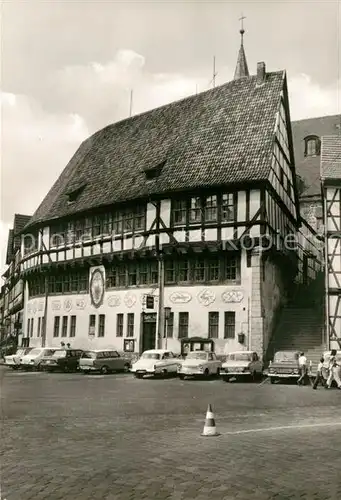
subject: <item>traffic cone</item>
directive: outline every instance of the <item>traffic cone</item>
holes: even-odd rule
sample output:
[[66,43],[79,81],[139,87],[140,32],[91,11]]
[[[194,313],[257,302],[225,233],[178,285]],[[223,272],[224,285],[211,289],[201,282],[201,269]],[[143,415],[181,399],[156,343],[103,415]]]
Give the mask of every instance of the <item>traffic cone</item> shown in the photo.
[[205,423],[203,431],[202,436],[218,436],[219,434],[216,429],[214,414],[213,415],[211,404],[209,404],[207,410]]

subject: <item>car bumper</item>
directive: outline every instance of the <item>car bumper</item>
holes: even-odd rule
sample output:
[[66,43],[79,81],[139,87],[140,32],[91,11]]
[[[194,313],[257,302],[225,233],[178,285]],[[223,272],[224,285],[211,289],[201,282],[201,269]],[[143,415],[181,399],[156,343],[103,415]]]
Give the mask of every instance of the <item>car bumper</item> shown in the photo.
[[299,378],[300,376],[300,374],[281,374],[283,373],[278,374],[272,373],[268,373],[268,377],[277,378],[287,378],[285,379],[292,378]]
[[[133,374],[140,375],[155,375],[157,372],[155,370],[147,369],[138,369],[134,370],[132,369],[130,370]],[[158,372],[161,373],[161,370]]]
[[251,375],[251,372],[249,371],[240,372],[238,371],[231,371],[227,372],[222,372],[219,374],[223,377],[237,377],[242,376],[246,377]]
[[80,366],[79,369],[81,372],[99,372],[100,370],[100,368],[91,366]]
[[192,368],[188,369],[182,369],[178,371],[178,374],[184,376],[201,376],[204,374],[204,370],[200,370],[195,368]]
[[36,368],[37,365],[34,363],[21,363],[19,366],[23,369],[32,369]]

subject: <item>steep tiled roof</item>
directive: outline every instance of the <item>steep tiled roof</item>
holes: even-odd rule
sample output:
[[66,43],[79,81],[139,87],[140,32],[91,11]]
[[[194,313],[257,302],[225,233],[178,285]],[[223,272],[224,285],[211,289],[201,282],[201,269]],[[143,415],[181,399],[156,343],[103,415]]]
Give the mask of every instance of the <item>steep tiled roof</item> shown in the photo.
[[326,136],[322,138],[321,157],[321,178],[324,180],[331,179],[335,180],[336,179],[340,180],[341,184],[341,135],[336,135],[332,136]]
[[[84,141],[34,214],[29,224],[61,217],[98,207],[146,197],[155,194],[163,194],[189,189],[268,179],[270,169],[276,114],[279,109],[281,92],[285,82],[285,72],[267,73],[266,83],[258,87],[255,76],[235,80],[221,86],[119,122],[102,129]],[[161,164],[160,174],[152,180],[147,179],[145,171]],[[68,203],[68,193],[85,186],[73,203]]]
[[14,235],[18,235],[27,224],[31,218],[32,217],[31,215],[15,214],[14,217],[14,222],[13,227]]
[[20,214],[15,214],[14,216],[13,231],[13,250],[14,250],[20,247],[21,243],[21,238],[20,233],[29,222],[32,216]]
[[7,243],[6,260],[6,264],[8,265],[10,264],[13,253],[13,229],[10,229],[9,231]]
[[340,129],[336,127],[341,125],[341,115],[326,116],[302,120],[292,122],[292,127],[296,172],[305,182],[306,188],[301,196],[321,196],[320,173],[320,156],[312,157],[310,156],[304,157],[304,138],[310,135],[315,135],[321,138],[322,136],[338,134]]

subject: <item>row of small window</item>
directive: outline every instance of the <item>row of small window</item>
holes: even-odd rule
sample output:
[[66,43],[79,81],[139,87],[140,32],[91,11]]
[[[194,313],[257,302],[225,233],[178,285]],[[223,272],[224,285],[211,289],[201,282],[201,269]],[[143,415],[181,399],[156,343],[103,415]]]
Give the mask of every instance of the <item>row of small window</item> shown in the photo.
[[[225,282],[227,281],[240,282],[240,254],[231,253],[222,257],[210,258],[199,257],[165,261],[165,284],[184,283],[213,282]],[[158,263],[154,261],[149,262],[143,261],[126,264],[122,263],[117,266],[107,269],[106,274],[106,288],[124,287],[129,286],[154,284],[158,284]]]
[[[48,294],[79,292],[82,293],[87,292],[89,288],[89,276],[87,271],[80,273],[76,273],[60,274],[56,276],[52,275],[48,277]],[[45,294],[45,277],[37,277],[31,279],[29,282],[29,297],[42,296]]]
[[[240,282],[240,253],[230,253],[224,256],[205,258],[200,256],[194,259],[187,258],[165,261],[165,284],[186,283],[231,282],[236,283]],[[139,285],[153,285],[158,283],[158,261],[140,261],[119,264],[106,270],[106,289]],[[48,277],[48,294],[71,293],[87,293],[89,289],[89,283],[88,272],[83,273],[63,274]],[[29,297],[41,296],[45,295],[45,281],[42,276],[29,281]]]
[[174,200],[172,203],[171,219],[174,226],[180,225],[199,224],[218,222],[232,222],[236,220],[237,212],[237,193],[225,193],[218,195],[212,195],[205,197],[198,196],[180,200]]
[[76,315],[70,316],[55,316],[54,321],[53,336],[58,337],[60,336],[64,338],[68,336],[71,337],[76,337]]
[[[70,323],[68,331],[69,316],[54,316],[54,326],[53,337],[67,337],[69,332],[69,337],[75,337],[76,333],[76,316],[70,316]],[[116,316],[116,337],[123,337],[125,332],[126,337],[134,337],[135,313],[130,313],[126,314],[126,322],[124,322],[124,314],[119,312]],[[89,335],[100,337],[105,337],[105,314],[97,315],[89,315]],[[235,339],[235,311],[224,311],[224,339]],[[208,337],[214,339],[219,338],[219,312],[209,312],[208,317]],[[188,312],[179,312],[178,323],[178,339],[189,337],[189,322],[190,318]],[[171,312],[165,324],[165,335],[168,338],[173,338],[174,332],[174,313]],[[33,326],[33,319],[31,319],[31,330],[27,331],[32,332]],[[29,336],[34,336],[31,332]]]
[[[50,248],[60,247],[90,241],[100,236],[107,236],[144,231],[146,222],[146,205],[140,205],[133,208],[129,207],[112,213],[106,213],[73,221],[65,222],[50,226]],[[224,223],[236,221],[237,212],[237,193],[225,193],[217,195],[212,195],[204,197],[199,196],[172,201],[171,218],[173,226],[220,222]],[[27,254],[38,248],[38,233],[24,236],[24,254]]]
[[[100,236],[110,236],[113,234],[133,233],[145,230],[146,212],[145,204],[131,208],[122,209],[113,213],[106,213],[94,216],[78,219],[74,221],[63,222],[55,225],[50,226],[50,248],[57,247],[62,247],[83,242],[90,241]],[[38,234],[34,235],[31,234],[24,237],[24,253],[27,254],[38,247]]]
[[[235,339],[235,311],[224,311],[224,339]],[[178,321],[178,339],[189,337],[189,322],[190,318],[188,312],[179,312]],[[215,338],[219,338],[219,312],[209,312],[208,319],[208,337],[213,339]],[[165,335],[168,338],[173,338],[174,334],[174,314],[172,311],[165,323]],[[116,320],[116,337],[124,337],[124,313],[118,313]],[[134,337],[134,313],[127,313],[126,330],[126,337]]]

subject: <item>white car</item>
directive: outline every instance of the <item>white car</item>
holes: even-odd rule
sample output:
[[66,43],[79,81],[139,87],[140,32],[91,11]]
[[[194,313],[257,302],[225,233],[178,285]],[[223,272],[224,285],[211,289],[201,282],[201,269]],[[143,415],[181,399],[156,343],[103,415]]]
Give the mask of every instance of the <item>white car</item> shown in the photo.
[[33,348],[30,352],[22,357],[20,361],[20,367],[24,369],[40,369],[40,364],[43,358],[47,357],[52,356],[56,349],[46,348]]
[[263,364],[258,355],[255,351],[236,351],[228,354],[226,360],[222,365],[222,368],[220,374],[223,379],[224,380],[228,381],[233,378],[237,378],[246,377],[254,379],[262,377],[263,371]]
[[211,375],[219,375],[220,373],[222,362],[218,360],[214,352],[200,351],[192,351],[187,354],[185,359],[179,368],[178,372],[180,379],[184,379],[186,377],[204,376],[207,377]]
[[130,371],[134,374],[136,378],[142,378],[146,375],[160,375],[165,376],[171,374],[177,374],[178,368],[182,361],[174,354],[170,351],[161,349],[146,350],[137,361],[132,366]]
[[23,356],[29,353],[29,352],[33,349],[28,347],[26,348],[18,348],[15,354],[5,356],[5,366],[8,366],[15,370],[19,368],[20,366],[20,361]]

